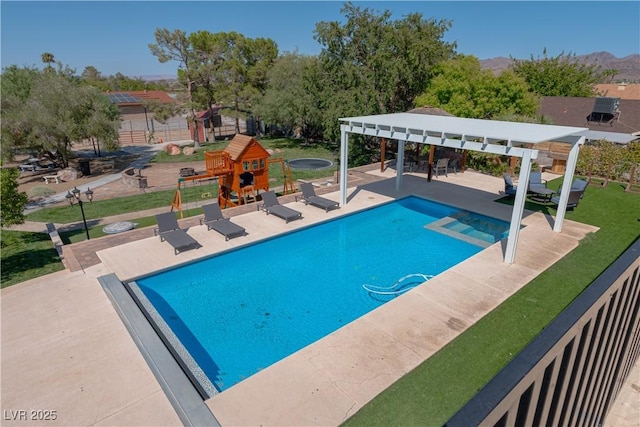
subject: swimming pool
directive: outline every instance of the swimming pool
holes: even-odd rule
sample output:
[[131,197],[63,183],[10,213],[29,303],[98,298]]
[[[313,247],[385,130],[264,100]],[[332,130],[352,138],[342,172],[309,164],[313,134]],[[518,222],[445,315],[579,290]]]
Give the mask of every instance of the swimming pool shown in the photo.
[[[473,244],[474,240],[452,237],[459,231],[431,229],[429,225],[447,218],[479,218],[475,225],[480,233],[472,239],[495,239],[495,234],[482,231],[488,218],[416,197],[407,198],[280,236],[165,272],[142,278],[128,284],[139,302],[147,311],[177,356],[208,395],[222,391],[310,344],[382,305],[394,296],[368,292],[364,284],[376,289],[389,287],[408,274],[436,275],[480,251],[485,245]],[[502,222],[505,231],[509,223]]]

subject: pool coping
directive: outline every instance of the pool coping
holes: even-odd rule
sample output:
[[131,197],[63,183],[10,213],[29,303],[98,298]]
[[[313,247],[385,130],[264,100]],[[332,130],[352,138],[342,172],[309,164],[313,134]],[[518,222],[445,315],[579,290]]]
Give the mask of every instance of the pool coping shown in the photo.
[[173,331],[139,287],[135,280],[122,283],[128,291],[135,302],[144,309],[143,313],[154,330],[169,350],[172,355],[185,372],[187,376],[203,399],[208,399],[219,393],[217,389]]
[[115,309],[126,328],[181,421],[185,426],[217,426],[221,425],[206,405],[202,396],[179,363],[145,315],[140,309],[129,292],[114,273],[96,278],[111,301]]

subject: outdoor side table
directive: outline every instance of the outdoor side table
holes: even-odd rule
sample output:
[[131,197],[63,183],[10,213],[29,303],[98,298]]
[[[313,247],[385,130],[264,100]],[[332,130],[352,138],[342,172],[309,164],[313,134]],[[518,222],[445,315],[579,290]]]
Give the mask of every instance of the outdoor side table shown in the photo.
[[544,188],[545,189],[532,190],[531,193],[532,191],[531,199],[537,201],[541,202],[546,203],[550,202],[552,197],[556,192],[555,191],[550,189]]

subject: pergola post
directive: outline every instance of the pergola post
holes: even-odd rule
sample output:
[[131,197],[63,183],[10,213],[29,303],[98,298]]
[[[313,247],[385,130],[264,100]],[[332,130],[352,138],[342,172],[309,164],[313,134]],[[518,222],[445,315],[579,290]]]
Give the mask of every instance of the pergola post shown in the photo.
[[522,158],[520,171],[510,225],[505,255],[504,262],[510,264],[514,263],[516,250],[526,197],[531,167],[532,150],[524,150]]
[[429,155],[427,167],[428,177],[428,182],[431,182],[432,176],[432,169],[434,161],[435,153],[435,149],[436,149],[435,145],[430,145]]
[[567,163],[562,185],[558,207],[555,220],[554,222],[553,231],[558,232],[562,230],[563,223],[566,212],[567,204],[573,179],[575,169],[578,159],[580,147],[585,142],[585,138],[583,135],[577,142],[573,144],[568,156]]
[[340,196],[341,206],[345,206],[347,199],[347,181],[348,159],[348,134],[345,125],[341,125],[341,137],[340,160]]
[[398,153],[396,167],[397,171],[396,178],[396,190],[400,190],[402,181],[402,177],[404,172],[404,161],[405,145],[405,141],[400,141],[399,139],[398,144]]

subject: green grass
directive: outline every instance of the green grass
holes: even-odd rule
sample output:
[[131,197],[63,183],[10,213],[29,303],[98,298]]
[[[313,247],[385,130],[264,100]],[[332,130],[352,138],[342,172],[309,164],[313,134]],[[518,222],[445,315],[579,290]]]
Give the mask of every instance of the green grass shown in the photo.
[[[81,229],[58,232],[64,245],[68,244],[77,243],[86,240],[86,234],[84,228]],[[155,216],[148,216],[127,220],[136,224],[135,228],[141,228],[156,225],[157,222]],[[104,224],[96,226],[89,226],[89,235],[92,239],[102,237],[108,235],[102,231]],[[189,209],[183,210],[183,217],[186,218],[193,216],[200,215],[203,213],[202,208],[196,208],[194,209]]]
[[[589,187],[578,207],[572,211],[567,212],[566,219],[598,226],[601,230],[587,236],[576,249],[559,261],[437,353],[391,386],[344,423],[345,426],[373,426],[402,425],[441,426],[496,374],[541,331],[631,244],[640,236],[640,196],[623,192],[624,186],[613,182],[607,188]],[[532,208],[546,212],[553,212],[550,207],[531,203]],[[549,184],[557,188],[561,178]]]
[[65,269],[47,233],[34,233],[2,230],[1,247],[0,261],[2,274],[0,282],[2,288],[37,277]]
[[[266,137],[259,140],[260,144],[266,149],[270,149],[274,151],[270,158],[282,158],[288,161],[297,158],[319,158],[329,160],[334,162],[334,152],[339,147],[326,143],[304,143],[302,139],[286,138],[270,138]],[[205,145],[192,155],[188,156],[181,154],[173,156],[163,151],[158,153],[151,161],[151,163],[194,162],[202,161],[202,169],[204,169],[204,155],[205,151],[224,150],[230,141],[222,141]],[[294,181],[299,179],[306,180],[310,180],[334,176],[336,169],[335,164],[332,168],[315,171],[292,170],[292,177]],[[270,178],[275,179],[273,186],[283,186],[282,170],[279,164],[272,164],[270,167]]]
[[[83,205],[86,219],[88,220],[121,214],[134,212],[162,207],[170,207],[175,194],[175,190],[167,190],[105,200],[97,200],[90,203],[86,201]],[[46,208],[28,214],[26,218],[28,221],[60,223],[64,224],[78,222],[82,220],[80,209],[77,204],[73,206],[65,206]],[[217,184],[205,183],[187,183],[181,191],[182,203],[186,203],[205,200],[201,195],[206,194],[208,199],[217,197]],[[211,194],[210,198],[207,193]]]
[[[83,203],[86,220],[90,220],[115,215],[162,207],[170,207],[176,191],[172,189],[118,198],[103,200],[96,200],[90,203]],[[281,157],[287,160],[304,157],[321,158],[333,161],[333,154],[332,147],[322,143],[301,145],[301,141],[290,138],[266,139],[260,141],[265,148],[274,149],[273,157]],[[78,205],[46,208],[31,213],[25,218],[29,221],[50,222],[63,224],[79,222],[82,218]],[[186,182],[181,191],[182,203],[188,203],[202,201],[202,195],[210,192],[213,198],[217,197],[218,187],[216,181],[204,181],[194,182]],[[194,161],[202,161],[204,166],[204,152],[213,149],[219,150],[225,148],[228,142],[207,145],[191,156],[180,155],[172,156],[164,152],[159,152],[151,162],[164,163]],[[310,180],[333,176],[335,168],[316,171],[291,171],[294,182],[299,179]],[[273,187],[283,185],[282,169],[278,163],[270,166],[270,178],[274,178]],[[90,230],[90,236],[98,236],[100,232]],[[93,196],[99,199],[99,192]]]

